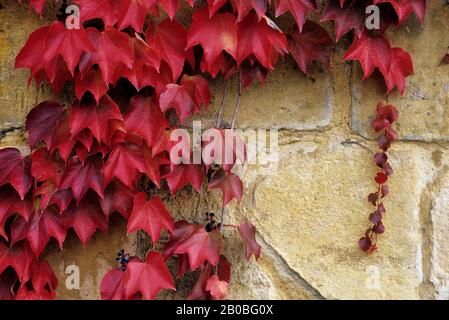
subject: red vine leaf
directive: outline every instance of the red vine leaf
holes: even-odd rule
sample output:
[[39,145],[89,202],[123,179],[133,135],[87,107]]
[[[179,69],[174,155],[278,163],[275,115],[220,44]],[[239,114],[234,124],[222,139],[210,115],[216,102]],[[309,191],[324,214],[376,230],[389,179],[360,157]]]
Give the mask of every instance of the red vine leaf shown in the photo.
[[209,184],[209,189],[221,189],[223,196],[223,206],[226,206],[232,199],[236,198],[239,203],[243,195],[243,184],[240,178],[236,175],[230,172],[227,172],[223,170],[219,171],[215,172]]
[[299,29],[299,32],[302,33],[303,27],[306,21],[306,18],[310,10],[311,11],[316,12],[317,10],[316,0],[275,0],[276,17],[278,17],[289,11],[293,16]]
[[255,236],[256,230],[254,226],[254,225],[249,222],[245,222],[237,226],[240,235],[244,242],[245,246],[245,256],[248,261],[253,254],[257,260],[260,256],[261,252],[261,247],[257,242]]
[[31,186],[31,168],[29,159],[23,159],[19,150],[14,148],[4,148],[0,150],[0,167],[3,170],[0,170],[0,187],[6,184],[10,184],[19,194],[22,200],[24,199],[26,194]]
[[209,291],[213,300],[223,300],[227,296],[229,284],[225,281],[221,281],[217,275],[212,275],[208,280],[206,286],[206,291]]
[[174,221],[163,202],[159,197],[154,197],[147,201],[146,198],[147,196],[145,192],[139,192],[134,199],[134,206],[128,224],[128,234],[132,233],[139,230],[144,230],[149,234],[153,242],[154,243],[158,242],[163,229],[167,230],[172,234],[174,231]]
[[136,293],[141,292],[146,299],[149,300],[153,299],[161,289],[167,289],[176,290],[170,273],[166,266],[162,256],[156,252],[149,252],[145,262],[142,262],[137,259],[132,260],[127,266],[125,291],[127,299],[135,295]]

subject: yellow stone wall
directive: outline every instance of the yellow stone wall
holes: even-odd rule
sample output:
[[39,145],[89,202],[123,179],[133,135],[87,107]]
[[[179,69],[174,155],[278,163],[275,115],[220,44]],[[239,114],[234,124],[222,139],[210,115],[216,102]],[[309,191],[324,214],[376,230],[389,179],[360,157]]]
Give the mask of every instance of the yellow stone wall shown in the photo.
[[[375,255],[367,256],[358,250],[357,241],[369,224],[367,218],[370,208],[365,197],[376,187],[371,178],[376,171],[369,152],[352,141],[376,150],[370,123],[378,101],[385,99],[384,90],[372,79],[361,82],[361,69],[357,63],[340,63],[349,40],[343,40],[333,52],[331,73],[315,65],[309,79],[301,74],[289,57],[268,78],[265,86],[253,85],[243,93],[237,128],[279,128],[279,167],[276,175],[262,176],[258,166],[251,165],[239,170],[246,189],[240,208],[232,205],[227,214],[230,223],[249,219],[256,225],[258,238],[264,250],[258,262],[244,260],[241,242],[236,234],[227,232],[225,250],[234,268],[229,297],[243,299],[449,299],[449,66],[438,66],[449,43],[449,8],[443,0],[431,0],[424,28],[415,17],[391,36],[393,44],[407,50],[413,57],[415,71],[402,98],[395,92],[388,99],[400,109],[400,119],[396,127],[402,138],[392,146],[390,156],[395,172],[390,183],[391,194],[385,202],[388,212],[385,219],[386,233],[379,238],[380,249]],[[52,96],[47,87],[27,86],[27,71],[13,71],[14,58],[32,30],[45,23],[55,9],[48,8],[42,20],[14,0],[0,0],[0,147],[15,146],[27,153],[26,137],[22,130],[26,113],[37,103]],[[114,254],[122,247],[131,252],[135,251],[135,236],[126,237],[126,223],[116,218],[108,234],[97,234],[86,249],[71,234],[62,253],[54,245],[46,254],[60,280],[58,295],[60,299],[98,299],[99,283],[104,272],[114,265]],[[170,210],[175,216],[193,219],[207,210],[218,211],[220,203],[219,193],[205,191],[200,195],[187,188],[174,197],[163,196]],[[217,79],[212,84],[214,99],[207,113],[200,118],[211,125],[220,104],[223,80]],[[81,273],[81,286],[79,290],[68,290],[65,285],[65,267],[73,264],[79,266]],[[163,292],[159,298],[184,298],[193,279],[185,279],[176,293]],[[232,82],[224,119],[231,119],[236,84]],[[379,274],[379,287],[373,286],[370,281]]]

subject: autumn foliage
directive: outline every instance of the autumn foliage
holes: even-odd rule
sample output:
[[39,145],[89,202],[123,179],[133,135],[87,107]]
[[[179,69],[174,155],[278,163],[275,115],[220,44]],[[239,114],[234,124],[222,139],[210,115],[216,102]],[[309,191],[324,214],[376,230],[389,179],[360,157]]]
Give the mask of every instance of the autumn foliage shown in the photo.
[[[153,243],[161,242],[161,234],[166,234],[169,240],[162,243],[163,251],[150,250],[144,259],[134,256],[121,268],[111,270],[104,276],[100,290],[102,299],[153,299],[161,289],[175,290],[175,284],[165,262],[175,256],[178,262],[177,278],[197,270],[198,279],[190,294],[190,299],[205,298],[222,299],[226,297],[231,274],[231,264],[224,255],[223,229],[232,229],[242,237],[246,258],[259,257],[262,250],[257,243],[255,226],[245,221],[238,225],[226,225],[209,214],[206,223],[175,221],[158,194],[159,189],[167,187],[172,195],[189,184],[200,193],[203,185],[223,191],[223,209],[234,199],[239,203],[243,195],[243,182],[232,170],[234,165],[174,164],[170,158],[171,147],[170,133],[189,117],[202,112],[211,101],[208,81],[218,76],[240,78],[244,89],[257,79],[261,83],[282,59],[290,54],[302,72],[308,74],[315,60],[329,69],[334,40],[318,22],[334,22],[336,42],[345,36],[352,41],[342,60],[360,62],[365,78],[377,71],[384,77],[387,93],[397,87],[402,94],[406,86],[406,77],[413,73],[412,59],[407,52],[392,45],[384,32],[391,26],[400,26],[413,13],[423,22],[426,8],[426,0],[355,1],[351,0],[331,0],[320,10],[315,0],[210,0],[206,2],[186,0],[187,5],[194,8],[187,25],[177,21],[180,0],[73,0],[80,7],[81,29],[67,29],[64,23],[66,16],[59,14],[57,21],[33,31],[16,59],[16,68],[30,69],[29,81],[37,84],[48,83],[56,94],[63,96],[72,88],[76,100],[65,105],[56,101],[46,101],[35,106],[27,116],[26,127],[31,154],[23,157],[17,148],[0,149],[0,299],[54,299],[57,280],[49,264],[40,257],[52,237],[62,249],[68,231],[72,228],[83,245],[87,245],[97,230],[106,231],[112,214],[118,214],[128,221],[128,232],[145,231]],[[365,25],[365,7],[377,3],[381,11],[381,30],[366,30]],[[382,191],[388,174],[386,157],[384,153],[375,157],[383,171],[376,177]],[[393,123],[381,105],[376,131],[392,132],[386,122]],[[282,15],[290,15],[291,25],[281,29],[273,20]],[[26,2],[41,15],[46,0],[30,0]],[[382,141],[384,151],[391,141]],[[64,13],[67,1],[60,1]],[[376,198],[377,211],[381,209]]]

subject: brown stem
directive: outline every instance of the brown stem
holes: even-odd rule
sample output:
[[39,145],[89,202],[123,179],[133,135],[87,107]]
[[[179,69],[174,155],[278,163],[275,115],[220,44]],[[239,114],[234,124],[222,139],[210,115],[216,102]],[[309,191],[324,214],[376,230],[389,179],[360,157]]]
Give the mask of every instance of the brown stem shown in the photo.
[[228,87],[228,81],[226,78],[225,80],[223,92],[222,101],[220,107],[219,112],[217,116],[216,123],[216,127],[219,128],[221,124],[221,119],[227,95]]
[[240,71],[238,74],[238,94],[236,103],[232,120],[231,125],[231,130],[234,129],[235,125],[236,118],[239,110],[241,97],[241,84]]

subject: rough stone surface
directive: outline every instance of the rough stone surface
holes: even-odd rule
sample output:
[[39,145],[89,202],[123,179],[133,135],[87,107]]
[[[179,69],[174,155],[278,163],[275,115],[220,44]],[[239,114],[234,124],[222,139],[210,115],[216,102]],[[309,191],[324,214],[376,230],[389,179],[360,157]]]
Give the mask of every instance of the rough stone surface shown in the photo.
[[[425,27],[421,28],[415,18],[393,35],[393,44],[404,48],[413,55],[416,75],[410,78],[409,88],[401,98],[396,92],[388,98],[401,109],[397,128],[403,139],[393,145],[390,156],[395,171],[390,183],[391,194],[385,202],[388,212],[385,220],[386,232],[379,240],[380,250],[375,254],[367,257],[358,250],[357,241],[369,224],[367,218],[371,208],[365,197],[376,187],[372,177],[377,171],[366,148],[376,150],[370,125],[377,101],[385,98],[384,89],[371,79],[361,82],[361,71],[357,64],[340,63],[345,49],[340,44],[333,53],[331,74],[314,65],[310,79],[301,74],[289,59],[268,77],[265,86],[255,84],[243,92],[237,128],[279,128],[279,165],[267,176],[262,165],[247,165],[237,170],[245,184],[245,193],[240,207],[232,203],[225,216],[226,222],[234,224],[248,219],[257,226],[257,237],[262,247],[262,255],[258,261],[244,259],[242,243],[235,231],[226,230],[225,252],[233,266],[229,298],[244,299],[449,299],[449,140],[449,66],[437,67],[449,44],[449,8],[440,1],[431,1]],[[27,86],[27,71],[13,71],[14,58],[32,30],[44,24],[54,10],[51,6],[41,20],[14,0],[0,0],[0,147],[18,147],[24,155],[29,153],[23,126],[26,113],[37,103],[51,96],[46,87]],[[113,217],[109,234],[97,233],[85,249],[71,232],[61,253],[54,242],[45,253],[59,278],[58,299],[98,299],[101,277],[110,268],[116,266],[115,255],[121,247],[132,254],[146,242],[137,240],[137,235],[126,235],[126,224],[120,217]],[[201,222],[206,211],[220,211],[220,192],[204,190],[200,195],[187,186],[173,197],[164,192],[160,195],[175,218]],[[213,125],[222,98],[223,79],[212,80],[213,102],[201,117],[204,127]],[[177,292],[162,291],[158,299],[180,299],[186,297],[197,276],[193,274],[177,282]],[[75,264],[80,269],[80,289],[71,290],[66,287],[67,267]],[[230,122],[236,97],[235,80],[229,84],[229,93],[223,118],[225,126]],[[176,262],[174,258],[169,263],[169,269],[174,270]]]
[[432,264],[431,279],[436,288],[435,298],[447,300],[449,299],[449,263],[448,259],[449,255],[449,247],[447,244],[449,240],[449,179],[446,179],[445,184],[439,191],[435,198],[433,205],[431,219],[432,217],[433,233],[433,244],[431,260]]
[[33,14],[24,6],[18,5],[17,1],[11,0],[2,0],[0,3],[3,9],[0,10],[0,116],[0,130],[6,128],[22,126],[27,113],[33,106],[42,101],[51,98],[52,94],[47,86],[36,87],[34,83],[28,86],[28,70],[14,70],[15,58],[24,44],[30,33],[45,23],[37,15]]
[[[402,139],[406,140],[449,141],[449,112],[447,107],[449,103],[449,66],[439,66],[440,63],[449,43],[449,33],[445,31],[448,27],[449,15],[449,6],[444,6],[438,1],[430,1],[429,10],[423,29],[414,18],[391,36],[393,46],[398,46],[410,53],[413,59],[415,75],[410,77],[408,86],[402,98],[397,91],[394,91],[388,100],[399,108],[400,116],[397,127]],[[354,67],[354,74],[352,78],[352,111],[351,126],[354,131],[368,138],[373,138],[370,122],[376,111],[372,106],[385,99],[385,86],[374,79],[368,79],[362,82],[362,72],[358,62]]]

